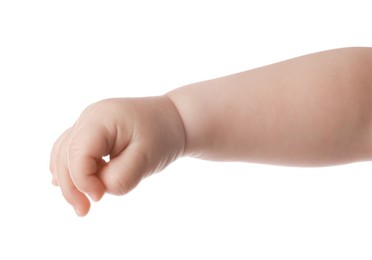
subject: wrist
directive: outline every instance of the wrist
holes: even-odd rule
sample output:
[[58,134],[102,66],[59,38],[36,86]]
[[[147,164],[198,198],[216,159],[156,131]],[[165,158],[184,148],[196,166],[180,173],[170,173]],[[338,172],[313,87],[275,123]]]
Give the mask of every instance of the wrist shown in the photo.
[[206,115],[206,107],[203,106],[204,102],[200,101],[198,95],[195,95],[194,91],[190,90],[190,86],[186,86],[174,90],[166,94],[169,99],[177,111],[183,126],[185,139],[185,145],[184,150],[182,156],[203,157],[203,153],[206,147],[208,147],[208,140],[211,139],[211,134],[207,131],[210,120]]
[[162,96],[164,98],[164,102],[167,103],[169,110],[168,110],[171,120],[172,127],[170,127],[170,132],[169,134],[175,138],[174,143],[177,144],[177,157],[181,157],[186,155],[187,139],[186,131],[185,127],[184,122],[180,113],[177,106],[170,95],[166,94]]

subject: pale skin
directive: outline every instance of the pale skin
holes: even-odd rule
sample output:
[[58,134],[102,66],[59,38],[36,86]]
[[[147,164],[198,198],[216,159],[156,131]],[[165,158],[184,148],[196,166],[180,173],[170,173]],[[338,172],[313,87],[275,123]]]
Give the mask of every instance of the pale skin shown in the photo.
[[[372,160],[372,48],[343,48],[308,55],[228,76],[181,87],[161,96],[138,98],[120,98],[103,100],[88,107],[74,125],[65,132],[56,142],[52,150],[50,166],[53,178],[52,183],[60,187],[65,198],[74,208],[78,216],[86,216],[90,207],[88,196],[95,201],[99,201],[105,193],[120,195],[126,194],[136,186],[143,178],[161,170],[179,157],[190,156],[208,160],[253,162],[270,164],[294,166],[322,166]],[[110,154],[110,161],[106,162],[102,157]]]

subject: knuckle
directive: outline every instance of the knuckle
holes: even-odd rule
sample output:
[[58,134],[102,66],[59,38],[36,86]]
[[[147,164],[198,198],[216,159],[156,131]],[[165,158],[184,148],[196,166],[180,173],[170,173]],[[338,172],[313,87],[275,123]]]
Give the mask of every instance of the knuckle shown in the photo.
[[90,115],[94,118],[96,118],[98,114],[99,115],[106,115],[107,111],[108,112],[116,111],[119,104],[119,103],[118,99],[112,98],[108,99],[104,99],[90,105],[90,106],[82,113],[87,115],[88,118]]
[[129,178],[122,179],[117,177],[115,179],[115,184],[114,182],[112,193],[115,195],[125,195],[131,191],[136,185],[136,182]]
[[67,149],[68,159],[71,160],[72,160],[82,152],[81,149],[82,149],[81,146],[78,141],[79,141],[76,137],[75,138],[71,138],[70,142],[68,144],[68,151]]
[[116,191],[115,194],[118,195],[125,195],[130,192],[131,188],[132,185],[127,181],[119,181],[121,182],[117,183],[115,191]]

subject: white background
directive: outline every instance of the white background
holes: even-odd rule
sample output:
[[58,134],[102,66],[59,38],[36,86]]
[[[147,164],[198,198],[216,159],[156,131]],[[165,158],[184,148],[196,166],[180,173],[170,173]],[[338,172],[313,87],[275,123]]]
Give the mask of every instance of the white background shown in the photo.
[[372,46],[372,18],[369,1],[200,1],[32,1],[2,0],[0,6],[0,259],[288,259],[372,259],[372,166],[370,162],[323,168],[296,168],[237,163],[216,163],[187,158],[181,159],[162,172],[145,180],[129,195],[122,197],[106,196],[101,202],[93,204],[90,214],[84,218],[76,217],[74,211],[63,199],[59,189],[52,186],[48,166],[51,147],[58,135],[72,124],[84,108],[91,103],[104,98],[158,95],[185,84],[221,76],[313,52],[347,46]]

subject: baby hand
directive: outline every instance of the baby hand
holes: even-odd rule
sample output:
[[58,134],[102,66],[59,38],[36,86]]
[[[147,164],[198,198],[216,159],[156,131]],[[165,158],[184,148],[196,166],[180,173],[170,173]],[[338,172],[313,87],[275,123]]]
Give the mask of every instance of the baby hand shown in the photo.
[[[106,192],[111,194],[122,195],[127,193],[137,185],[141,179],[163,169],[170,163],[183,154],[185,143],[185,132],[182,121],[174,104],[167,96],[124,99],[110,99],[101,101],[90,106],[84,111],[73,127],[67,130],[55,143],[51,154],[50,168],[53,178],[52,183],[60,187],[64,197],[74,208],[79,217],[88,214],[90,203],[86,195],[95,201],[99,201]],[[109,157],[108,163],[103,159],[104,155]]]

